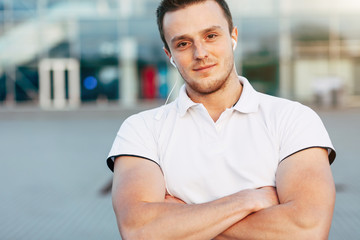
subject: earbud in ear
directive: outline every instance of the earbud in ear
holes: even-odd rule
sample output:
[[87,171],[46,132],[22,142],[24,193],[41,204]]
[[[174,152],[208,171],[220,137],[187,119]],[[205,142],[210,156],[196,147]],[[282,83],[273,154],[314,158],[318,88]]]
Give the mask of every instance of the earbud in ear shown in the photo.
[[173,57],[170,58],[170,62],[176,69],[177,67],[173,59]]
[[236,49],[237,45],[237,43],[235,39],[232,39],[233,45],[233,51]]

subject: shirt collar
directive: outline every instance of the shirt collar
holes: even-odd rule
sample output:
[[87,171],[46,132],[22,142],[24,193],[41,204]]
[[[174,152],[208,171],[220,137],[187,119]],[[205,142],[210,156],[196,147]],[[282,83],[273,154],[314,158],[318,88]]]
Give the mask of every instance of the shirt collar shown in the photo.
[[[242,93],[240,98],[233,108],[238,111],[242,113],[248,113],[257,112],[259,104],[259,99],[258,94],[254,89],[246,78],[239,76],[239,80],[243,86],[243,88]],[[188,109],[192,107],[201,104],[193,102],[188,96],[186,92],[186,90],[185,83],[181,88],[179,92],[178,103],[178,107],[179,113],[181,117],[185,115]]]
[[257,91],[252,87],[248,80],[244,77],[239,76],[239,79],[243,87],[242,93],[237,103],[235,104],[234,109],[240,112],[245,113],[251,113],[256,112],[258,111],[259,103],[259,95]]
[[188,109],[194,106],[198,105],[198,103],[193,102],[188,96],[186,92],[186,87],[184,83],[183,86],[180,88],[178,100],[178,109],[181,117],[184,116]]

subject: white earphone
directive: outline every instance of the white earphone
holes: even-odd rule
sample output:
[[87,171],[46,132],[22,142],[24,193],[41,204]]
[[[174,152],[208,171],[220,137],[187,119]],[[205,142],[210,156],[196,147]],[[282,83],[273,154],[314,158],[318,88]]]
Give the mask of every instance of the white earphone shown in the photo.
[[170,58],[170,62],[176,69],[177,67],[173,59],[173,57]]
[[237,46],[237,43],[235,39],[232,39],[233,43],[233,50],[234,52]]

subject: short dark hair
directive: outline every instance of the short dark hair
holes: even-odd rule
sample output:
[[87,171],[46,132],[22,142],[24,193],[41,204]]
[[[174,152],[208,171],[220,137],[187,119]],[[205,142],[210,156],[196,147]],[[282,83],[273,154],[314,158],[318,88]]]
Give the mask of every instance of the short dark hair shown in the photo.
[[[165,47],[168,51],[170,51],[169,47],[165,39],[163,25],[163,21],[164,17],[167,12],[178,11],[176,10],[182,9],[190,5],[196,4],[208,1],[209,0],[162,0],[159,5],[156,12],[157,18],[157,23],[160,35]],[[217,2],[222,9],[229,26],[229,32],[231,33],[233,29],[233,22],[231,13],[229,8],[228,5],[225,0],[212,0],[216,2]]]

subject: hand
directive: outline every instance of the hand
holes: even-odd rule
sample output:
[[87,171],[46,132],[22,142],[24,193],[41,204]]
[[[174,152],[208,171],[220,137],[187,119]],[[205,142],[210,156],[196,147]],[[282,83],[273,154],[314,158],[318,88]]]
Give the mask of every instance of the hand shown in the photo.
[[165,203],[175,203],[182,204],[186,204],[185,202],[178,198],[172,196],[168,194],[166,194],[165,197]]
[[271,186],[265,186],[267,187],[262,187],[255,190],[259,195],[257,198],[259,202],[259,210],[274,206],[279,204],[279,201],[277,193],[276,188]]

